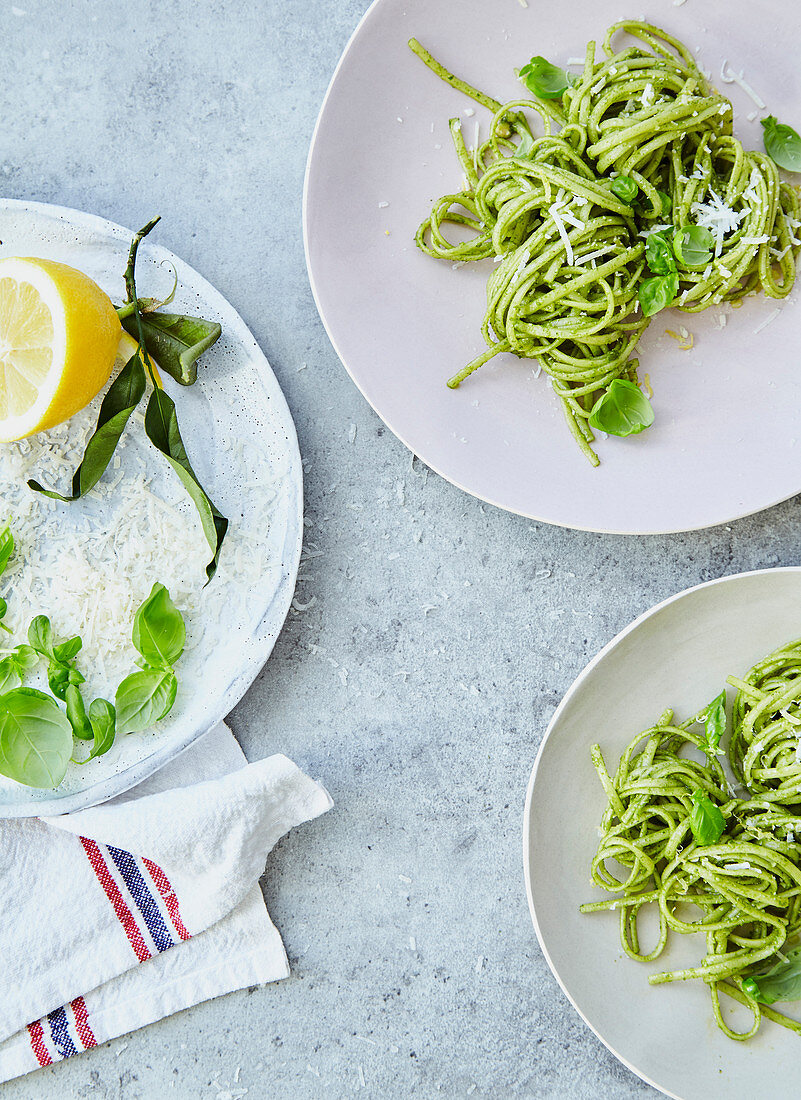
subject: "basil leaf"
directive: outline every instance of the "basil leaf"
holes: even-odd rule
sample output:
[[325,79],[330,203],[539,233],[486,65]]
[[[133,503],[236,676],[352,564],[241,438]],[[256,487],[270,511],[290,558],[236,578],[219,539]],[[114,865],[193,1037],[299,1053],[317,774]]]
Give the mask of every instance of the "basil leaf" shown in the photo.
[[[0,620],[4,618],[8,609],[7,602],[4,598],[0,598]],[[0,630],[1,629],[8,633],[13,633],[12,630],[0,621]]]
[[75,657],[82,647],[82,640],[78,635],[68,640],[53,647],[53,652],[55,659],[59,662],[65,663]]
[[638,298],[644,316],[649,317],[671,305],[678,292],[678,276],[675,272],[668,275],[655,277],[643,280],[640,284]]
[[657,193],[661,201],[661,215],[663,218],[670,214],[672,207],[672,200],[670,194],[661,190],[657,190]]
[[53,638],[52,627],[48,618],[42,614],[34,618],[30,624],[28,631],[28,640],[31,648],[38,653],[55,661],[55,655],[53,649]]
[[676,230],[673,240],[673,250],[680,263],[689,268],[702,267],[709,263],[714,254],[715,240],[708,228],[692,225],[687,225]]
[[14,540],[8,524],[0,532],[0,575],[4,572],[14,551]]
[[516,147],[511,159],[530,159],[530,155],[534,148],[535,142],[531,134],[524,130],[520,133],[521,139]]
[[21,687],[0,696],[0,773],[20,783],[37,788],[54,788],[63,780],[72,753],[73,737],[70,723],[55,701],[44,693],[33,689]]
[[171,669],[182,653],[185,645],[186,633],[183,617],[174,604],[165,586],[157,582],[154,585],[150,595],[139,608],[134,619],[133,632],[133,644],[152,668]]
[[621,175],[614,178],[611,182],[610,188],[614,194],[626,203],[631,204],[637,197],[639,190],[638,186],[634,179],[628,176]]
[[200,484],[187,456],[180,433],[174,401],[163,391],[155,387],[149,399],[145,415],[145,430],[149,439],[165,456],[179,477],[196,506],[206,538],[213,552],[212,560],[206,567],[208,582],[212,579],[217,568],[221,548],[228,526],[228,521],[217,509]]
[[68,688],[72,686],[77,686],[85,681],[85,677],[76,669],[56,661],[51,661],[48,667],[47,677],[51,692],[62,701],[66,701]]
[[707,707],[705,713],[705,735],[700,746],[709,757],[717,754],[721,739],[726,730],[726,693],[725,688]]
[[610,384],[606,392],[596,401],[589,418],[590,427],[618,436],[627,436],[640,433],[652,424],[654,419],[653,409],[648,400],[638,387],[628,380],[614,379]]
[[676,271],[676,264],[671,244],[665,231],[649,233],[646,243],[646,259],[649,267],[655,275],[668,275]]
[[765,150],[774,162],[781,167],[793,172],[801,172],[801,137],[793,128],[786,124],[778,123],[776,117],[772,115],[760,121],[764,131],[763,137]]
[[546,99],[555,99],[560,98],[569,85],[569,76],[565,71],[553,65],[540,55],[534,57],[520,69],[519,76],[529,91],[539,98]]
[[786,952],[786,961],[779,960],[772,968],[762,974],[753,975],[743,982],[743,989],[757,1001],[769,1005],[779,1001],[795,1001],[801,999],[801,945]]
[[74,737],[83,740],[90,740],[94,738],[94,733],[86,713],[83,698],[79,688],[75,685],[70,684],[66,687],[65,696],[67,717],[72,729]]
[[115,699],[117,719],[117,729],[119,733],[141,732],[147,729],[166,716],[174,703],[177,691],[177,679],[171,670],[146,669],[131,674],[122,681],[117,690]]
[[94,736],[94,743],[88,761],[106,753],[113,745],[116,734],[116,711],[114,706],[108,701],[102,698],[96,698],[90,705],[88,713]]
[[693,806],[689,821],[692,833],[698,845],[707,846],[717,843],[723,833],[725,825],[725,820],[720,810],[701,789],[697,789],[691,795]]
[[20,686],[22,682],[19,670],[12,656],[10,655],[0,660],[0,695]]
[[124,366],[108,390],[102,402],[95,431],[88,441],[83,459],[73,476],[71,496],[65,496],[45,488],[35,480],[28,480],[28,487],[50,498],[68,503],[77,500],[93,488],[105,472],[131,415],[144,394],[146,386],[145,371],[139,356],[136,352]]
[[39,662],[39,654],[29,645],[22,644],[16,647],[10,657],[20,674],[27,672],[36,667]]
[[[141,330],[147,352],[165,372],[181,385],[189,386],[197,380],[197,359],[219,339],[222,331],[220,324],[199,318],[176,314],[160,313],[141,313]],[[134,338],[139,339],[139,331],[136,316],[132,315],[122,319],[122,325]]]

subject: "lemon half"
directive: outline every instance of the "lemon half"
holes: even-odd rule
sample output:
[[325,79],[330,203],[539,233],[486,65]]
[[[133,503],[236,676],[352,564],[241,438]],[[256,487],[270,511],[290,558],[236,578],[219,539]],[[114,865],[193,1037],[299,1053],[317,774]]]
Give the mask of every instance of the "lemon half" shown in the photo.
[[106,384],[114,366],[122,327],[109,297],[85,274],[60,262],[34,258],[0,258],[0,442],[17,440],[59,424],[86,406]]

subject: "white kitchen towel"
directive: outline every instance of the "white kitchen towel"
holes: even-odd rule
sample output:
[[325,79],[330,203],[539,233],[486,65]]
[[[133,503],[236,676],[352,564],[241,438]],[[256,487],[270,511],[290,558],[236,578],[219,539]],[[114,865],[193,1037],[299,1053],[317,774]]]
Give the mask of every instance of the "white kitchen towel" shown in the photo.
[[281,754],[249,765],[230,731],[222,724],[137,788],[101,806],[62,817],[0,821],[0,956],[3,960],[0,1005],[0,1083],[72,1055],[202,1001],[233,990],[286,977],[290,971],[281,938],[269,918],[258,883],[268,853],[286,831],[327,811],[333,805],[327,792]]

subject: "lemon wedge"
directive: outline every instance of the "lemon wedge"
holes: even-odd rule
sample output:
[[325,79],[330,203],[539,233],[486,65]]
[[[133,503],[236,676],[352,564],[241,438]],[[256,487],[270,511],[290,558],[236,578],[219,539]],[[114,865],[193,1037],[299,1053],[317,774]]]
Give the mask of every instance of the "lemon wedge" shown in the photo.
[[38,258],[0,258],[0,441],[6,442],[21,439],[61,423],[86,406],[106,384],[115,365],[122,328],[110,299],[87,275],[62,263]]

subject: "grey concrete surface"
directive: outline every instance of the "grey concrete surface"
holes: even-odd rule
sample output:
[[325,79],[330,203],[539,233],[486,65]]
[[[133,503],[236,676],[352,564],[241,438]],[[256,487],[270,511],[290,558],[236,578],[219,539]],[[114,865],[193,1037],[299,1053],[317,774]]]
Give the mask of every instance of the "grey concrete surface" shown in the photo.
[[135,5],[17,0],[0,5],[3,124],[0,130],[1,193],[86,209],[133,227],[161,212],[160,240],[198,268],[241,312],[270,358],[296,419],[307,477],[308,543],[297,596],[309,609],[291,615],[271,660],[230,720],[251,759],[281,749],[330,788],[336,810],[284,839],[269,861],[262,884],[270,912],[285,938],[292,965],[291,979],[209,1003],[3,1088],[2,1100],[41,1098],[258,1098],[474,1096],[620,1100],[657,1095],[610,1056],[565,1000],[541,955],[528,917],[521,867],[522,800],[536,748],[557,702],[588,659],[634,616],[683,587],[731,572],[798,561],[798,501],[723,528],[671,537],[611,537],[549,528],[484,506],[426,471],[382,425],[352,385],[326,339],[308,288],[301,239],[301,191],[307,146],[328,79],[366,0],[195,0],[143,0]]

